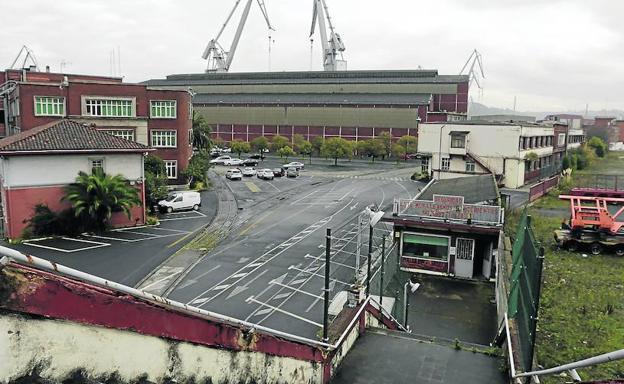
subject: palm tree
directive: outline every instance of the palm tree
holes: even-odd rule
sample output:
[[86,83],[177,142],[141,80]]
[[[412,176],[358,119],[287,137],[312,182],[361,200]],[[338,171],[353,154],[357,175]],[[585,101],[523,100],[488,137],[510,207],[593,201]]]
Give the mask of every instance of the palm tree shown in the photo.
[[204,117],[195,111],[193,111],[192,120],[192,124],[193,134],[192,141],[193,147],[199,150],[209,149],[212,145],[210,137],[212,130],[210,126],[206,121]]
[[76,217],[83,217],[89,229],[100,230],[104,230],[107,226],[109,220],[114,212],[124,212],[130,219],[131,215],[130,208],[141,205],[141,200],[137,189],[129,185],[127,181],[120,175],[113,176],[107,175],[100,169],[96,169],[93,174],[88,174],[84,172],[80,172],[75,182],[69,185],[65,189],[65,195],[62,199],[70,202],[75,213]]

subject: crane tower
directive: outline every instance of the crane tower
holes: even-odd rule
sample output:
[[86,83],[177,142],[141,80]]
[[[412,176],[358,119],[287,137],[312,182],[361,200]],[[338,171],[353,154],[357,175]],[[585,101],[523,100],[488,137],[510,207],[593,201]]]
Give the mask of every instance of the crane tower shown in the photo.
[[[317,21],[319,28],[323,50],[323,67],[325,71],[343,71],[347,69],[347,63],[342,56],[346,48],[339,34],[335,30],[325,0],[313,0],[313,14],[310,37],[314,35]],[[327,25],[329,28],[329,37],[328,34]]]

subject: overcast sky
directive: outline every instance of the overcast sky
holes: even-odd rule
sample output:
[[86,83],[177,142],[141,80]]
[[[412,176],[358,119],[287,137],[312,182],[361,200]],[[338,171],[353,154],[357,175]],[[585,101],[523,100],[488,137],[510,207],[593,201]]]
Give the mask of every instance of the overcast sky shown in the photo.
[[[620,22],[624,11],[624,0],[432,0],[327,0],[332,18],[347,47],[345,54],[350,69],[438,69],[440,74],[458,74],[471,51],[476,48],[483,54],[486,77],[482,94],[474,87],[471,93],[473,100],[492,106],[512,108],[515,95],[518,110],[584,110],[587,102],[591,109],[615,108],[624,109],[624,23]],[[202,72],[207,64],[200,57],[206,44],[219,30],[235,0],[111,0],[103,1],[75,0],[3,1],[0,35],[0,65],[8,68],[23,43],[32,49],[41,67],[48,65],[57,72],[62,61],[67,62],[65,72],[111,75],[110,53],[120,47],[121,73],[127,81],[136,82],[169,74]],[[312,0],[265,0],[271,20],[277,31],[272,33],[271,71],[310,70],[310,44],[308,36],[311,20]],[[258,6],[254,4],[232,67],[231,71],[265,71],[269,69],[268,32]],[[319,39],[316,35],[312,69],[322,69]],[[228,47],[238,20],[237,14],[221,41]]]

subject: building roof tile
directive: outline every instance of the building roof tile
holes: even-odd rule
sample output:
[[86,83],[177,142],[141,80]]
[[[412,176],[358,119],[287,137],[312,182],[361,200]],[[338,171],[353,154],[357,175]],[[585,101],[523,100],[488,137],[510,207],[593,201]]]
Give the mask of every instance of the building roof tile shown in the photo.
[[83,152],[87,151],[104,152],[143,152],[152,150],[147,146],[115,136],[84,124],[69,120],[60,120],[4,138],[0,142],[0,155],[17,154],[27,152]]

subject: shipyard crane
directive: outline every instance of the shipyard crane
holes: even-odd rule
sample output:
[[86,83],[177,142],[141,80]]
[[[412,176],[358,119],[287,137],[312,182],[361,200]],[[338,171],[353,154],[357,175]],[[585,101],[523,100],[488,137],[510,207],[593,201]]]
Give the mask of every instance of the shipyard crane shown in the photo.
[[[323,49],[323,66],[325,71],[343,71],[347,69],[347,63],[343,58],[343,53],[345,50],[345,46],[339,34],[335,32],[325,0],[313,0],[313,14],[310,37],[314,36],[317,20]],[[328,37],[327,24],[329,27],[329,39]]]
[[483,89],[483,88],[478,78],[484,79],[485,77],[481,53],[475,48],[460,71],[460,75],[469,75],[469,85],[470,87],[474,81],[479,89]]
[[[13,61],[9,69],[22,69],[27,68],[26,65],[30,61],[30,67],[34,67],[33,69],[38,72],[38,64],[33,52],[25,45],[23,45],[14,61]],[[23,60],[20,65],[19,62],[21,56],[23,56]]]
[[[233,40],[230,47],[229,51],[225,51],[219,42],[220,38],[241,2],[241,0],[237,0],[234,6],[216,37],[209,42],[202,56],[202,58],[208,61],[206,72],[228,72],[232,62],[245,25],[253,2],[255,0],[247,0]],[[274,31],[269,19],[264,0],[256,0],[260,8],[269,29]]]

